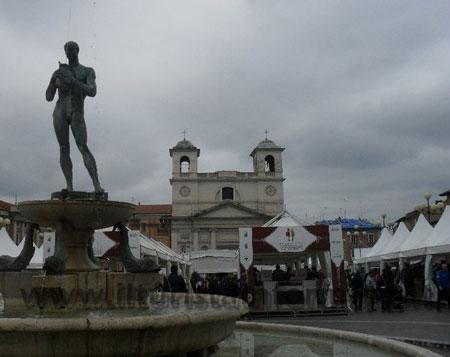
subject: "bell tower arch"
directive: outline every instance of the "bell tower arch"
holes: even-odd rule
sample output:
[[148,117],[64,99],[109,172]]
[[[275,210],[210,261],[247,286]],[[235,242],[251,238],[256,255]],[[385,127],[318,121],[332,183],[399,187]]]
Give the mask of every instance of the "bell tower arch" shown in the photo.
[[189,140],[184,139],[179,141],[176,145],[169,150],[170,155],[172,158],[172,177],[189,176],[196,175],[198,172],[198,158],[200,155],[200,149],[194,146]]
[[253,150],[250,155],[253,159],[253,168],[255,173],[259,175],[281,177],[283,177],[283,170],[282,153],[284,150],[284,148],[277,145],[271,140],[267,138],[259,143]]

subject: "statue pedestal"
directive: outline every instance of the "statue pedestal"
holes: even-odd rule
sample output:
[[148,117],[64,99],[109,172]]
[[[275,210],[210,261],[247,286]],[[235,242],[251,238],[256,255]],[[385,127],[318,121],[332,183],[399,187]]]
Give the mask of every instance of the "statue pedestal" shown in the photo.
[[94,192],[74,191],[70,191],[63,189],[63,190],[51,193],[51,199],[64,200],[81,200],[102,201],[108,201],[108,192]]
[[98,265],[89,257],[89,251],[91,248],[94,230],[73,230],[66,226],[62,226],[59,232],[57,229],[56,235],[57,239],[61,236],[63,240],[63,244],[61,244],[61,249],[66,250],[61,255],[65,254],[65,268],[67,273],[85,271],[95,271],[100,269]]

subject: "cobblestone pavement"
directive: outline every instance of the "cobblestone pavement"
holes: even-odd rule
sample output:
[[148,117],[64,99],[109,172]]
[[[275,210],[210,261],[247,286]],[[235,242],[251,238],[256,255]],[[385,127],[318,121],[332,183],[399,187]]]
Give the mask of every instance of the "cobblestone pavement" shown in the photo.
[[[345,316],[323,316],[288,318],[280,318],[256,319],[260,321],[275,323],[282,323],[329,328],[358,332],[389,337],[396,337],[413,339],[418,340],[425,340],[436,341],[450,344],[450,310],[444,308],[440,314],[432,307],[420,305],[406,304],[404,312],[395,312],[383,313],[379,311],[371,312],[352,312]],[[450,356],[450,350],[431,349],[445,356]]]

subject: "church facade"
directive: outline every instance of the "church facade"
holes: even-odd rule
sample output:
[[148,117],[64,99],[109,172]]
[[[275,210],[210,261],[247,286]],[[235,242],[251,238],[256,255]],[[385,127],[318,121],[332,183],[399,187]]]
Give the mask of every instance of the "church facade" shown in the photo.
[[213,249],[239,249],[239,227],[260,226],[283,210],[284,205],[282,153],[284,149],[266,138],[253,149],[250,155],[253,161],[253,172],[226,171],[208,172],[202,173],[198,172],[198,160],[200,156],[200,149],[184,138],[169,150],[172,161],[172,175],[170,182],[172,189],[171,248],[178,252],[189,252]]

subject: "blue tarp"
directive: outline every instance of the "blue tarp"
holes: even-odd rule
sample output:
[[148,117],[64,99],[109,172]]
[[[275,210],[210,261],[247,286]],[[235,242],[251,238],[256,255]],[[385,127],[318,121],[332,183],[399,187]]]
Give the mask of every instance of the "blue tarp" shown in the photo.
[[378,228],[380,227],[372,223],[367,220],[362,219],[346,218],[338,218],[334,220],[325,220],[317,222],[315,223],[318,224],[332,225],[335,224],[341,224],[343,230],[344,229],[348,230],[350,229],[354,229],[354,226],[358,225],[358,230],[363,229],[373,229]]

